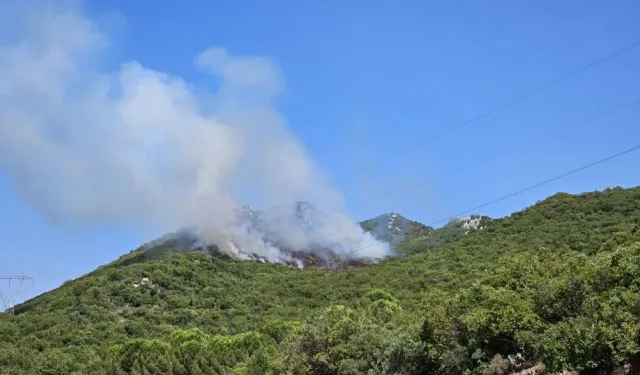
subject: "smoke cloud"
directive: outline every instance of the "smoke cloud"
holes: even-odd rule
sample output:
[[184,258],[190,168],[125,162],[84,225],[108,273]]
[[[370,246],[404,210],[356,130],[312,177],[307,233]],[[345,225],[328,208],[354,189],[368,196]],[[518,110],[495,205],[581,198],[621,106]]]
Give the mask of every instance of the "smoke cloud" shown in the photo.
[[[135,61],[124,62],[114,71],[101,69],[111,39],[73,4],[37,6],[0,10],[6,19],[12,20],[10,37],[0,40],[0,168],[7,173],[21,195],[53,219],[93,225],[112,223],[131,225],[145,224],[167,231],[182,227],[196,228],[203,241],[220,245],[228,253],[237,253],[236,246],[256,250],[270,259],[278,258],[277,249],[261,243],[260,239],[236,226],[236,209],[248,201],[264,207],[304,200],[312,202],[330,217],[309,237],[284,224],[279,226],[279,234],[294,246],[304,247],[310,243],[339,244],[346,250],[372,245],[374,241],[344,212],[342,196],[331,188],[327,178],[288,129],[284,118],[274,107],[273,101],[284,88],[281,74],[272,59],[256,56],[236,56],[220,46],[209,48],[194,57],[194,67],[203,74],[213,75],[219,82],[214,92],[204,93],[182,78],[146,67]],[[375,245],[356,255],[378,257],[388,254],[387,245]]]

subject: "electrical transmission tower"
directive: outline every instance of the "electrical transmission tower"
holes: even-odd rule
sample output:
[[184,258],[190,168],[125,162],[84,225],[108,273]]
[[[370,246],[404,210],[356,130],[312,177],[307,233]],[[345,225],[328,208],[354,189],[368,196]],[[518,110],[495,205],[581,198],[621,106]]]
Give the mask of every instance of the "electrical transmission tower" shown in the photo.
[[17,284],[17,288],[10,288],[14,290],[3,291],[1,284],[0,287],[0,299],[4,307],[0,312],[1,313],[6,313],[13,314],[14,310],[15,303],[19,293],[25,281],[31,281],[33,284],[33,278],[26,276],[4,276],[0,275],[0,281],[8,281],[9,287],[11,287],[11,283]]

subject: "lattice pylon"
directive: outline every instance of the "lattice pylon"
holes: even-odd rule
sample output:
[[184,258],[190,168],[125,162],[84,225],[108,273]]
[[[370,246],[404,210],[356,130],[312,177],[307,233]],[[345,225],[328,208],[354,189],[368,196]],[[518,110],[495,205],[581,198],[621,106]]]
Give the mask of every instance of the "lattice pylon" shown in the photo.
[[5,313],[13,314],[16,299],[25,281],[29,280],[33,283],[33,278],[26,276],[0,276],[0,280],[7,280],[10,287],[13,280],[14,283],[18,282],[18,285],[13,293],[9,294],[4,292],[0,285],[0,299],[3,305],[3,308],[0,313],[4,312]]

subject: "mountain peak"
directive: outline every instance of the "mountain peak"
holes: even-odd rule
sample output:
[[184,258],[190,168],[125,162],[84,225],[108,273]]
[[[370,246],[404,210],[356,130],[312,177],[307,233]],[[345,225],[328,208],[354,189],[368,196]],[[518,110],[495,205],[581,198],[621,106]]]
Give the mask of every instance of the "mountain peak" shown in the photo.
[[406,218],[398,213],[392,212],[379,215],[373,218],[360,223],[364,230],[370,233],[379,241],[388,242],[393,249],[407,238],[419,236],[427,233],[434,229],[421,223]]

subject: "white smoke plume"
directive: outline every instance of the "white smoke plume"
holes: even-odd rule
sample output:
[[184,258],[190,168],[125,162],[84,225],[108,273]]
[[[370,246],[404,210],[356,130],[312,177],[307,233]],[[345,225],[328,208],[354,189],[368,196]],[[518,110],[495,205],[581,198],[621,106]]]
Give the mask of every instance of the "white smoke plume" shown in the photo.
[[[28,7],[0,6],[3,19],[12,20],[0,43],[0,168],[9,175],[19,193],[53,219],[84,224],[117,223],[131,225],[145,224],[169,231],[181,227],[195,227],[205,242],[215,243],[231,254],[236,245],[252,249],[269,259],[278,259],[278,251],[234,226],[234,210],[249,199],[263,207],[300,200],[311,201],[333,219],[315,232],[313,241],[342,245],[345,251],[375,243],[344,211],[341,195],[331,189],[327,179],[288,130],[284,117],[274,108],[273,100],[284,88],[280,73],[271,59],[253,56],[235,56],[223,48],[213,46],[194,57],[194,65],[201,73],[216,76],[220,83],[215,92],[204,93],[182,78],[148,68],[135,61],[123,62],[117,70],[106,71],[100,67],[109,50],[110,38],[74,3],[60,4],[37,2]],[[306,246],[310,240],[284,225],[279,234],[297,246]],[[378,257],[388,254],[387,245],[370,246],[356,255]]]

